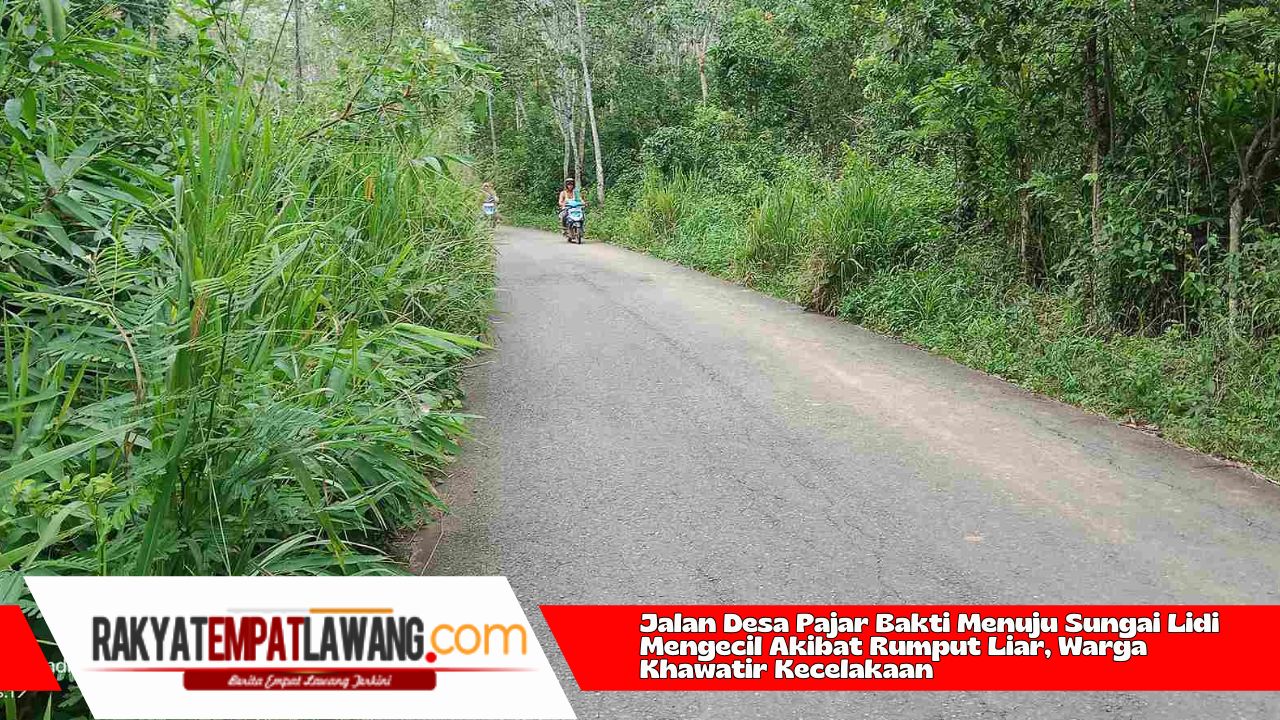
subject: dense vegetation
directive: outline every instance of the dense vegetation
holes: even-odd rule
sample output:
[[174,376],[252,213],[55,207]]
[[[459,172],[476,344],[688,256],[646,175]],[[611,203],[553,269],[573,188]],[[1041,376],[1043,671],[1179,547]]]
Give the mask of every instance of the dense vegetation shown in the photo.
[[1108,0],[666,0],[659,2],[568,0],[464,2],[459,20],[478,43],[490,47],[504,79],[487,114],[495,137],[488,157],[506,199],[520,202],[518,217],[546,223],[561,176],[577,174],[603,202],[588,222],[598,235],[849,318],[1052,395],[1161,431],[1179,441],[1280,472],[1280,11],[1259,0],[1143,2]]
[[[25,599],[19,573],[124,574],[349,574],[398,572],[385,539],[439,505],[429,475],[447,461],[464,429],[454,371],[481,344],[492,281],[488,238],[478,227],[472,174],[456,156],[471,132],[466,113],[490,74],[472,48],[423,35],[418,21],[377,4],[343,3],[343,13],[312,13],[313,33],[326,33],[325,48],[346,47],[337,63],[305,67],[282,41],[294,5],[265,8],[254,23],[217,5],[132,3],[122,6],[40,0],[11,0],[0,3],[0,329],[4,349],[0,383],[0,604]],[[73,692],[50,713],[84,713]],[[9,697],[0,713],[13,720],[19,709]]]

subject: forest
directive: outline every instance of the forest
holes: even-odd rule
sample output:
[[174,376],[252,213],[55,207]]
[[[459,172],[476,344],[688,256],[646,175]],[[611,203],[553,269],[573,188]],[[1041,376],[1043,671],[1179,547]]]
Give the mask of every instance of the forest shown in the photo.
[[516,222],[549,226],[562,177],[576,177],[589,207],[588,234],[721,276],[897,337],[1026,387],[1273,474],[1280,471],[1280,48],[1280,11],[1272,3],[1229,0],[777,0],[617,0],[465,0],[454,7],[458,24],[501,74],[495,93],[473,107],[475,123],[489,125],[490,137],[475,146]]

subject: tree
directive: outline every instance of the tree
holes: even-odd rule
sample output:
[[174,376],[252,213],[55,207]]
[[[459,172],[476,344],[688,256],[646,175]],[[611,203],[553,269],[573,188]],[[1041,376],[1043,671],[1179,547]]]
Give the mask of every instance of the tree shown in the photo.
[[303,98],[303,54],[302,31],[302,16],[303,12],[301,0],[291,0],[291,8],[293,16],[295,75],[295,97],[297,101],[301,102]]
[[661,28],[678,51],[692,54],[697,68],[701,101],[708,102],[709,94],[706,64],[709,50],[717,39],[718,30],[728,10],[728,3],[723,0],[670,0],[655,9]]
[[1090,227],[1092,264],[1087,282],[1090,311],[1096,319],[1101,316],[1099,309],[1102,291],[1099,285],[1107,274],[1103,265],[1106,254],[1102,208],[1103,187],[1102,170],[1103,162],[1110,149],[1109,106],[1108,86],[1103,82],[1102,63],[1099,58],[1099,26],[1104,21],[1095,13],[1087,30],[1083,50],[1084,81],[1085,99],[1090,139],[1089,170],[1091,188]]
[[605,197],[605,182],[602,151],[596,117],[592,88],[592,83],[587,55],[586,34],[581,0],[573,0],[576,22],[579,56],[581,64],[586,110],[592,137],[596,174],[597,200],[603,204]]

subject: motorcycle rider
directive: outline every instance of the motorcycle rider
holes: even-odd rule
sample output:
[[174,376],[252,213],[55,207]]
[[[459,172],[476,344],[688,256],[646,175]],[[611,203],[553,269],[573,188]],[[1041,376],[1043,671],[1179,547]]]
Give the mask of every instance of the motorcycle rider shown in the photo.
[[576,201],[581,202],[576,189],[576,182],[574,178],[569,177],[564,179],[564,185],[559,194],[557,202],[558,212],[559,219],[563,230],[567,221],[567,204],[571,201]]
[[[482,203],[482,211],[486,216],[491,227],[495,227],[500,219],[497,209],[499,201],[498,196],[493,186],[492,182],[484,182],[481,187]],[[491,205],[492,212],[488,212]]]

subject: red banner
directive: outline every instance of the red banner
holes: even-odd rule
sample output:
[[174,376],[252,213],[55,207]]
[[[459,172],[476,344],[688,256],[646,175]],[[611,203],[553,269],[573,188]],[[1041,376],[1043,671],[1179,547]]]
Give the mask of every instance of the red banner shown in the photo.
[[585,691],[812,690],[1154,691],[1159,690],[1238,691],[1280,690],[1280,675],[1273,667],[1280,641],[1280,606],[545,606],[541,608],[580,688]]
[[15,605],[0,605],[0,691],[56,691],[60,689],[56,679],[39,646],[20,608]]

